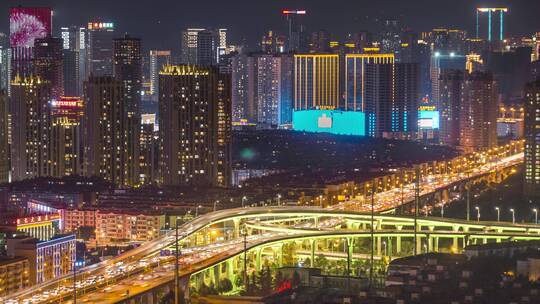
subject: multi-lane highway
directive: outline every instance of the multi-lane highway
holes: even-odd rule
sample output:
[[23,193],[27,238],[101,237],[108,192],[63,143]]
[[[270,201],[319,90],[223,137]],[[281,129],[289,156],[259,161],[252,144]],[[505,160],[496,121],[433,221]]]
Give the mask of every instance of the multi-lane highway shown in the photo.
[[[492,162],[488,162],[466,172],[446,174],[433,174],[425,176],[421,176],[420,183],[420,196],[426,195],[434,192],[440,189],[446,188],[458,182],[484,175],[496,169],[513,166],[523,162],[523,153],[519,153],[511,156],[496,160]],[[373,198],[374,202],[373,208],[375,212],[381,212],[396,208],[403,203],[406,204],[413,201],[415,197],[416,184],[414,183],[405,184],[401,187],[397,187],[386,191],[375,193]],[[343,210],[355,210],[361,212],[371,212],[371,197],[354,198],[338,205],[331,206],[330,209]]]
[[[77,274],[76,286],[79,294],[78,300],[90,303],[113,303],[131,295],[158,285],[163,281],[169,281],[174,273],[174,257],[160,255],[160,250],[171,246],[175,241],[174,233],[168,233],[158,239],[144,244],[115,258],[81,269]],[[243,250],[243,239],[231,239],[196,247],[184,248],[180,262],[184,273],[190,273],[206,265],[210,265],[213,261],[226,258]],[[244,215],[248,218],[269,217],[274,211],[276,216],[295,216],[306,208],[280,207],[276,208],[235,209],[223,210],[207,214],[199,217],[179,229],[179,238],[183,240],[211,224],[230,218]],[[29,303],[53,303],[69,299],[73,293],[73,275],[69,275],[25,290],[0,301],[10,304]],[[425,195],[463,180],[486,174],[498,168],[513,166],[523,161],[523,154],[520,153],[484,164],[467,172],[454,174],[435,174],[422,177],[420,194]],[[403,202],[407,203],[413,200],[415,195],[415,184],[411,183],[403,186],[376,194],[374,209],[378,212],[394,208]],[[328,208],[328,212],[344,210],[367,212],[371,211],[371,204],[367,198],[353,200]],[[252,245],[278,237],[285,232],[274,231],[259,235],[250,236],[247,241]],[[333,222],[319,222],[320,228],[324,225],[332,226]]]

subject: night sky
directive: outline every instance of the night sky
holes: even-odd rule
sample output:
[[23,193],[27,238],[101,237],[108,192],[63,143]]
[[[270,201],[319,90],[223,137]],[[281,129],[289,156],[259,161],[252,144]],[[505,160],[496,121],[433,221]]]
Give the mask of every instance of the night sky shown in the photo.
[[285,29],[285,21],[280,12],[284,8],[294,9],[299,8],[306,9],[308,13],[304,23],[310,31],[325,29],[334,35],[333,39],[340,39],[347,33],[365,29],[375,30],[376,18],[387,17],[400,18],[405,26],[418,31],[430,30],[435,27],[443,26],[463,28],[472,33],[475,18],[474,7],[481,6],[508,6],[510,11],[505,20],[507,25],[506,30],[510,35],[527,35],[540,30],[540,0],[483,1],[465,0],[294,0],[287,1],[277,0],[191,0],[44,0],[0,0],[1,19],[0,31],[9,32],[9,7],[18,5],[29,6],[51,6],[54,10],[54,29],[56,35],[61,25],[81,25],[99,18],[114,22],[120,35],[125,32],[142,38],[145,49],[178,49],[180,45],[180,30],[188,26],[213,27],[224,27],[229,29],[230,40],[232,44],[245,40],[252,49],[265,31],[272,29],[280,31]]

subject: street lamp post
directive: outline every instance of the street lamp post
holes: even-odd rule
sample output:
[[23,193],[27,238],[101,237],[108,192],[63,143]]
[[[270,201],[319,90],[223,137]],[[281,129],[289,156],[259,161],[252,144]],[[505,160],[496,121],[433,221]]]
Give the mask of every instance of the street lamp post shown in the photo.
[[321,208],[323,208],[323,195],[319,195],[320,207]]
[[515,211],[512,207],[510,210],[510,211],[512,214],[512,223],[515,224]]
[[442,201],[441,206],[441,218],[444,218],[444,208],[445,206],[444,201]]
[[217,204],[221,203],[219,202],[221,201],[217,200],[214,202],[213,209],[214,213],[217,209]]
[[501,221],[500,220],[500,208],[499,207],[495,207],[495,209],[497,213],[497,222]]
[[535,214],[535,224],[539,223],[538,222],[538,209],[536,208],[534,208],[533,211]]
[[281,194],[277,194],[277,206],[278,206],[282,205],[280,204]]
[[245,197],[244,195],[242,198],[242,208],[246,207],[245,206],[245,202],[247,199],[246,195]]
[[243,277],[244,283],[246,287],[246,292],[249,288],[249,283],[247,275],[247,231],[245,227],[245,225],[241,231],[243,238],[244,252],[243,259],[244,261],[243,266],[244,270],[243,273]]
[[480,209],[477,205],[475,208],[477,212],[477,220],[479,223],[480,219]]
[[198,205],[195,210],[195,217],[199,216],[198,215],[198,211],[200,207],[201,209],[203,206],[202,205]]

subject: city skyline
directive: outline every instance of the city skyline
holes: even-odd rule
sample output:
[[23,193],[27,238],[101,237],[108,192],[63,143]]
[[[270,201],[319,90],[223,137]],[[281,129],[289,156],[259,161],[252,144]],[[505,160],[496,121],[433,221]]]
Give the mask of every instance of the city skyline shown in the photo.
[[[375,32],[379,29],[377,24],[383,19],[401,19],[402,26],[418,31],[426,31],[439,27],[459,28],[468,31],[470,38],[475,35],[475,7],[484,7],[502,6],[510,8],[505,18],[506,25],[505,34],[510,36],[531,34],[527,29],[540,27],[540,21],[534,14],[540,9],[540,2],[532,0],[524,0],[518,4],[508,0],[498,1],[470,1],[466,0],[448,1],[409,1],[405,7],[399,0],[386,0],[377,2],[340,0],[330,3],[321,0],[309,1],[276,1],[260,3],[244,0],[235,0],[234,3],[213,1],[209,9],[206,3],[200,2],[185,3],[168,0],[159,0],[160,5],[144,6],[143,2],[138,6],[126,8],[131,2],[125,0],[115,1],[97,0],[91,4],[64,0],[36,1],[8,1],[0,2],[0,11],[9,11],[10,7],[21,5],[27,6],[47,6],[54,9],[53,35],[59,36],[60,27],[74,25],[82,25],[100,18],[105,22],[115,22],[117,36],[121,37],[125,32],[144,41],[144,50],[157,49],[179,49],[181,37],[178,31],[190,27],[229,28],[232,44],[242,44],[246,41],[250,49],[256,49],[262,36],[269,30],[286,33],[286,24],[282,9],[305,9],[307,13],[303,21],[309,31],[326,30],[340,40],[350,32],[365,30]],[[0,23],[0,32],[9,32],[8,18],[3,18]],[[417,19],[416,14],[422,10],[430,14]],[[207,13],[203,15],[192,13],[197,11]]]

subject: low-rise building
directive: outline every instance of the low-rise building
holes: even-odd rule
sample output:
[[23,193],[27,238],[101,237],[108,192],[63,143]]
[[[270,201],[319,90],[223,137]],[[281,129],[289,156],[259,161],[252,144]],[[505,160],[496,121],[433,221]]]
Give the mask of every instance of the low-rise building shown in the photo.
[[7,257],[0,257],[0,298],[9,295],[26,288],[30,285],[30,275],[28,259],[24,257],[15,257],[11,258]]
[[135,242],[146,242],[157,238],[161,229],[165,226],[165,215],[157,214],[146,214],[128,213],[120,211],[96,211],[96,239],[99,246],[112,245],[120,245]]
[[23,237],[12,238],[7,240],[8,256],[13,257],[23,257],[27,259],[30,272],[29,280],[31,284],[39,284],[62,276],[67,274],[73,270],[74,262],[76,258],[76,240],[74,235],[58,235],[47,241],[41,241],[35,238]]

